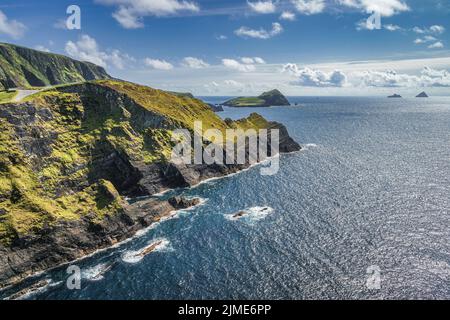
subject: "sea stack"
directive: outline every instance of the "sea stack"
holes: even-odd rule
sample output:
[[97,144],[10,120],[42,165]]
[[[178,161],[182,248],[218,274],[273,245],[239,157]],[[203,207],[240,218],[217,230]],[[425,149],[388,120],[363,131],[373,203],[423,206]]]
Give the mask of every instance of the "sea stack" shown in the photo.
[[429,97],[426,92],[424,92],[420,93],[420,94],[415,97],[417,98],[428,98]]

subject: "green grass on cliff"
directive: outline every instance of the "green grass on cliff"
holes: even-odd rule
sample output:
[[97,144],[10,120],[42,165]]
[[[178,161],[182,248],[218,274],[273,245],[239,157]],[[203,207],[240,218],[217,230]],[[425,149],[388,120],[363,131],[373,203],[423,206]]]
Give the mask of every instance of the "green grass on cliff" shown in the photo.
[[91,63],[78,61],[65,56],[51,53],[43,52],[11,44],[4,43],[0,43],[0,89],[18,88],[42,87],[51,85],[72,83],[82,81],[100,79],[107,79],[111,78],[102,67],[95,65]]
[[[124,158],[134,162],[148,164],[168,161],[174,144],[171,140],[173,130],[177,128],[193,129],[194,121],[202,121],[204,130],[214,128],[223,131],[230,128],[251,129],[268,128],[268,122],[256,113],[240,121],[223,121],[202,101],[186,96],[177,95],[127,82],[113,81],[96,81],[77,85],[55,87],[35,94],[26,98],[27,104],[33,106],[37,113],[50,114],[46,119],[40,116],[31,122],[20,126],[21,139],[17,133],[17,128],[0,117],[0,243],[9,244],[18,237],[38,233],[62,220],[72,220],[86,217],[95,222],[100,221],[107,215],[112,215],[122,211],[123,203],[119,194],[112,182],[120,170],[112,172],[110,177],[103,177],[106,173],[94,166],[97,160],[118,153]],[[143,118],[157,114],[166,120],[162,125],[143,125]],[[31,144],[39,150],[40,154],[28,151]],[[131,99],[136,104],[130,104],[124,97]],[[12,113],[16,105],[8,105]],[[69,91],[77,88],[82,91]]]
[[17,91],[0,91],[0,104],[11,102],[17,94]]

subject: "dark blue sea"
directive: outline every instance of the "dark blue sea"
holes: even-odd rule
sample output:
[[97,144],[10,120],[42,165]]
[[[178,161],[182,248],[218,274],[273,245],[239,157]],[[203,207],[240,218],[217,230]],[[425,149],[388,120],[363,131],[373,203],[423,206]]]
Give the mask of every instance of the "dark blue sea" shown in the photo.
[[[189,190],[179,190],[175,192],[204,199],[204,204],[190,211],[179,212],[174,218],[162,222],[130,241],[75,263],[82,271],[81,290],[69,290],[66,286],[66,268],[40,275],[27,283],[48,279],[49,285],[23,298],[34,299],[377,299],[450,298],[450,98],[410,99],[314,97],[290,99],[298,106],[249,109],[227,109],[219,116],[237,119],[256,111],[268,119],[284,123],[295,140],[302,144],[304,151],[281,156],[281,170],[274,176],[260,176],[260,166],[226,178],[208,182]],[[155,252],[141,259],[133,259],[133,253],[156,241],[162,241]],[[246,209],[249,215],[237,220],[229,215]],[[224,98],[204,98],[210,102],[221,102]]]

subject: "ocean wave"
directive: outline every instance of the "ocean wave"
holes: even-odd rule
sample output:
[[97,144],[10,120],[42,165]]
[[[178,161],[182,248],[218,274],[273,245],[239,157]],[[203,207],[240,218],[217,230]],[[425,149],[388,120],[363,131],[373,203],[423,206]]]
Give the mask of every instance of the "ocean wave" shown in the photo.
[[311,143],[303,145],[303,150],[307,150],[315,148],[318,148],[318,145],[313,143]]
[[274,209],[270,207],[264,207],[256,206],[254,207],[249,208],[239,211],[241,212],[231,214],[227,214],[226,213],[225,218],[232,221],[243,220],[254,222],[264,219],[269,215],[274,213]]
[[53,287],[60,285],[62,281],[55,282],[51,279],[47,278],[45,279],[37,282],[32,285],[31,286],[20,291],[15,294],[8,297],[3,300],[24,300],[28,299],[37,294],[45,292],[50,288]]
[[82,278],[91,281],[99,281],[104,279],[104,275],[116,264],[114,263],[103,263],[95,266],[82,271]]
[[130,264],[134,264],[138,263],[142,260],[148,255],[155,252],[166,252],[171,251],[170,241],[164,238],[160,239],[157,239],[148,244],[147,246],[138,250],[132,251],[126,251],[122,256],[122,261]]

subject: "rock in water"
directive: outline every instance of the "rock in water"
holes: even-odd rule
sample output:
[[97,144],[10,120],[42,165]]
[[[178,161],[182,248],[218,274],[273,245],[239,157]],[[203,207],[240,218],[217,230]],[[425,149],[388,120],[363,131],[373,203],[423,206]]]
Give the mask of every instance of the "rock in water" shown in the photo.
[[398,94],[394,94],[390,96],[387,97],[390,98],[402,98],[402,96]]
[[420,94],[415,97],[417,98],[428,98],[429,97],[426,92],[424,92],[420,93]]
[[197,198],[189,199],[182,197],[176,196],[178,197],[173,197],[168,200],[169,204],[178,210],[183,209],[187,209],[195,206],[199,204],[200,204],[200,199]]

